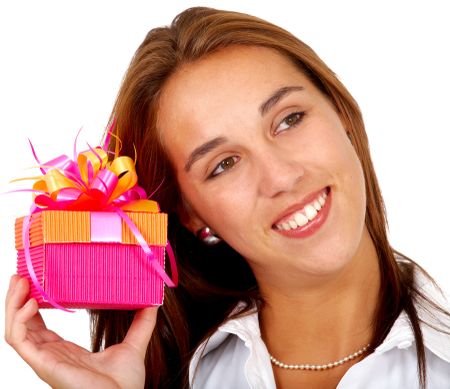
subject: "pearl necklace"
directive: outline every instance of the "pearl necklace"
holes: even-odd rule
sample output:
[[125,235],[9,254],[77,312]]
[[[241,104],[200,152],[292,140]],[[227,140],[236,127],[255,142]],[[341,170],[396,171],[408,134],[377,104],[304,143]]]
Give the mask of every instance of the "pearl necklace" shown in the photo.
[[362,355],[370,346],[370,344],[368,344],[356,352],[337,361],[326,364],[321,365],[305,364],[286,364],[281,362],[269,354],[271,362],[275,365],[281,368],[287,369],[310,370],[325,370],[333,368],[341,365]]

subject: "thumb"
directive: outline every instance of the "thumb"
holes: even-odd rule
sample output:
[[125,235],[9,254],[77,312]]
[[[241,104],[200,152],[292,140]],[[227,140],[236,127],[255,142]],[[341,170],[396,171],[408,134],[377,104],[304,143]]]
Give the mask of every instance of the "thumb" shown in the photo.
[[154,329],[156,323],[157,313],[158,307],[147,307],[149,308],[144,308],[136,312],[135,316],[131,325],[125,337],[123,342],[133,347],[141,354],[142,358],[144,358],[147,350],[147,347]]

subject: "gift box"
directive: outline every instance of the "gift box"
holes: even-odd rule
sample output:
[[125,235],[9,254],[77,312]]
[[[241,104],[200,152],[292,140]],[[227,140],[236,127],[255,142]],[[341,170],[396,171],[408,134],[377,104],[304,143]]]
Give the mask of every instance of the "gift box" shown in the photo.
[[[33,268],[39,283],[46,294],[63,307],[72,308],[133,309],[162,304],[164,283],[129,227],[116,212],[101,212],[46,210],[32,215],[29,228],[30,249],[29,250]],[[160,267],[164,268],[165,247],[167,243],[167,215],[163,213],[137,212],[125,212],[139,230],[154,255],[153,261],[157,261]],[[15,224],[17,257],[17,272],[30,280],[30,296],[36,299],[40,307],[48,308],[52,306],[31,281],[26,262],[22,235],[24,217],[17,219]]]
[[[29,216],[16,219],[15,228],[15,241],[17,252],[17,273],[30,280],[30,297],[34,297],[42,308],[57,308],[65,310],[70,308],[107,309],[133,309],[163,304],[164,283],[171,288],[177,285],[178,277],[174,256],[167,238],[167,214],[160,212],[159,205],[148,197],[143,188],[139,186],[135,166],[135,161],[129,157],[120,155],[120,140],[116,137],[116,152],[109,151],[109,141],[112,135],[112,127],[109,128],[104,145],[77,153],[75,140],[73,160],[63,154],[41,165],[30,142],[31,148],[43,176],[24,178],[35,180],[33,187],[30,191],[34,194]],[[172,271],[172,280],[164,271],[165,253],[167,253]]]

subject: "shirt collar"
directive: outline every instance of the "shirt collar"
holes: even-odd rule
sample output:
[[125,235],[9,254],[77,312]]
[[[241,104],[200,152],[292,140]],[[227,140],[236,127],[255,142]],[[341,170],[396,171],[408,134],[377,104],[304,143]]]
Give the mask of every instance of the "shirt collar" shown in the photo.
[[[449,331],[450,323],[447,317],[438,311],[436,311],[431,318],[430,313],[421,308],[418,308],[419,321],[421,320],[421,326],[424,343],[424,347],[443,360],[450,363],[450,334],[441,331]],[[374,353],[379,354],[385,353],[394,348],[405,349],[413,346],[415,339],[413,331],[408,317],[406,313],[402,312],[397,319],[382,344],[378,346]]]
[[[227,321],[219,327],[217,331],[205,342],[197,349],[191,361],[191,365],[196,366],[200,359],[214,349],[220,346],[229,335],[236,335],[248,346],[255,339],[260,337],[260,332],[257,308],[253,308],[249,313]],[[437,356],[445,361],[450,363],[450,335],[438,330],[440,327],[448,332],[450,327],[450,318],[435,309],[429,309],[419,306],[417,308],[423,334],[425,348],[426,348]],[[394,348],[403,349],[411,347],[415,341],[414,335],[407,315],[403,310],[397,319],[382,344],[378,346],[374,353],[379,354],[385,353]],[[430,300],[435,302],[449,311],[449,303],[447,297],[430,281],[422,275],[418,275],[416,281],[418,287]],[[243,306],[240,302],[232,313],[238,312]]]
[[[258,314],[257,309],[254,307],[247,313],[232,319],[228,320],[218,328],[216,332],[200,346],[196,351],[194,355],[198,353],[200,358],[202,357],[222,344],[225,339],[231,334],[237,336],[246,343],[251,340],[260,337],[260,332]],[[244,307],[244,303],[238,303],[230,315],[230,316],[240,311]]]
[[[256,307],[254,307],[247,313],[232,319],[228,320],[223,324],[205,341],[197,348],[190,361],[189,376],[189,382],[192,382],[195,374],[195,370],[198,365],[200,360],[213,350],[220,346],[225,341],[228,336],[237,335],[249,349],[254,338],[260,338],[260,332],[258,314]],[[231,315],[240,311],[244,307],[244,303],[238,303],[232,312]]]

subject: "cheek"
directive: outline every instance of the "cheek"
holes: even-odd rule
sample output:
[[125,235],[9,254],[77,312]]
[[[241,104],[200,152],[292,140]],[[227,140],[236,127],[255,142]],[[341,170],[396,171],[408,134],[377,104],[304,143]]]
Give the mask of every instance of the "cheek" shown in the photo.
[[349,140],[343,150],[346,151],[342,154],[340,175],[338,183],[337,194],[336,199],[339,198],[339,217],[343,227],[345,224],[346,235],[350,240],[348,244],[343,246],[355,251],[365,224],[366,206],[366,198],[365,181],[361,163]]
[[218,182],[210,182],[206,191],[203,185],[197,185],[191,182],[186,182],[181,188],[187,200],[198,217],[210,227],[224,237],[230,233],[235,234],[245,225],[249,223],[249,219],[252,211],[249,207],[251,194],[250,186],[242,185],[238,182],[229,183],[225,186]]
[[366,196],[365,191],[365,182],[364,175],[361,163],[353,147],[349,141],[348,143],[347,150],[345,154],[345,158],[343,162],[344,172],[343,176],[350,191],[354,193],[355,202],[358,198],[360,202],[364,204],[364,209],[365,207]]
[[366,197],[364,176],[362,166],[354,148],[344,129],[331,126],[326,126],[320,134],[324,134],[314,144],[315,146],[312,154],[316,160],[324,161],[332,180],[335,184],[336,194],[341,196],[336,196],[336,200],[343,201],[342,205],[350,212],[354,213],[355,217],[362,217],[365,212]]
[[315,144],[314,155],[320,155],[323,160],[327,161],[331,169],[343,179],[351,181],[354,184],[360,184],[362,177],[362,168],[358,157],[353,146],[344,129],[340,126],[335,126],[329,125],[321,133],[324,135]]
[[[230,188],[225,189],[213,190],[210,192],[212,201],[208,201],[208,213],[211,223],[215,225],[218,230],[228,230],[231,228],[237,233],[248,224],[250,228],[253,224],[251,223],[252,207],[251,205],[254,204],[254,198],[252,199],[252,194],[251,185],[242,185],[237,183]],[[227,235],[227,231],[223,232]]]

